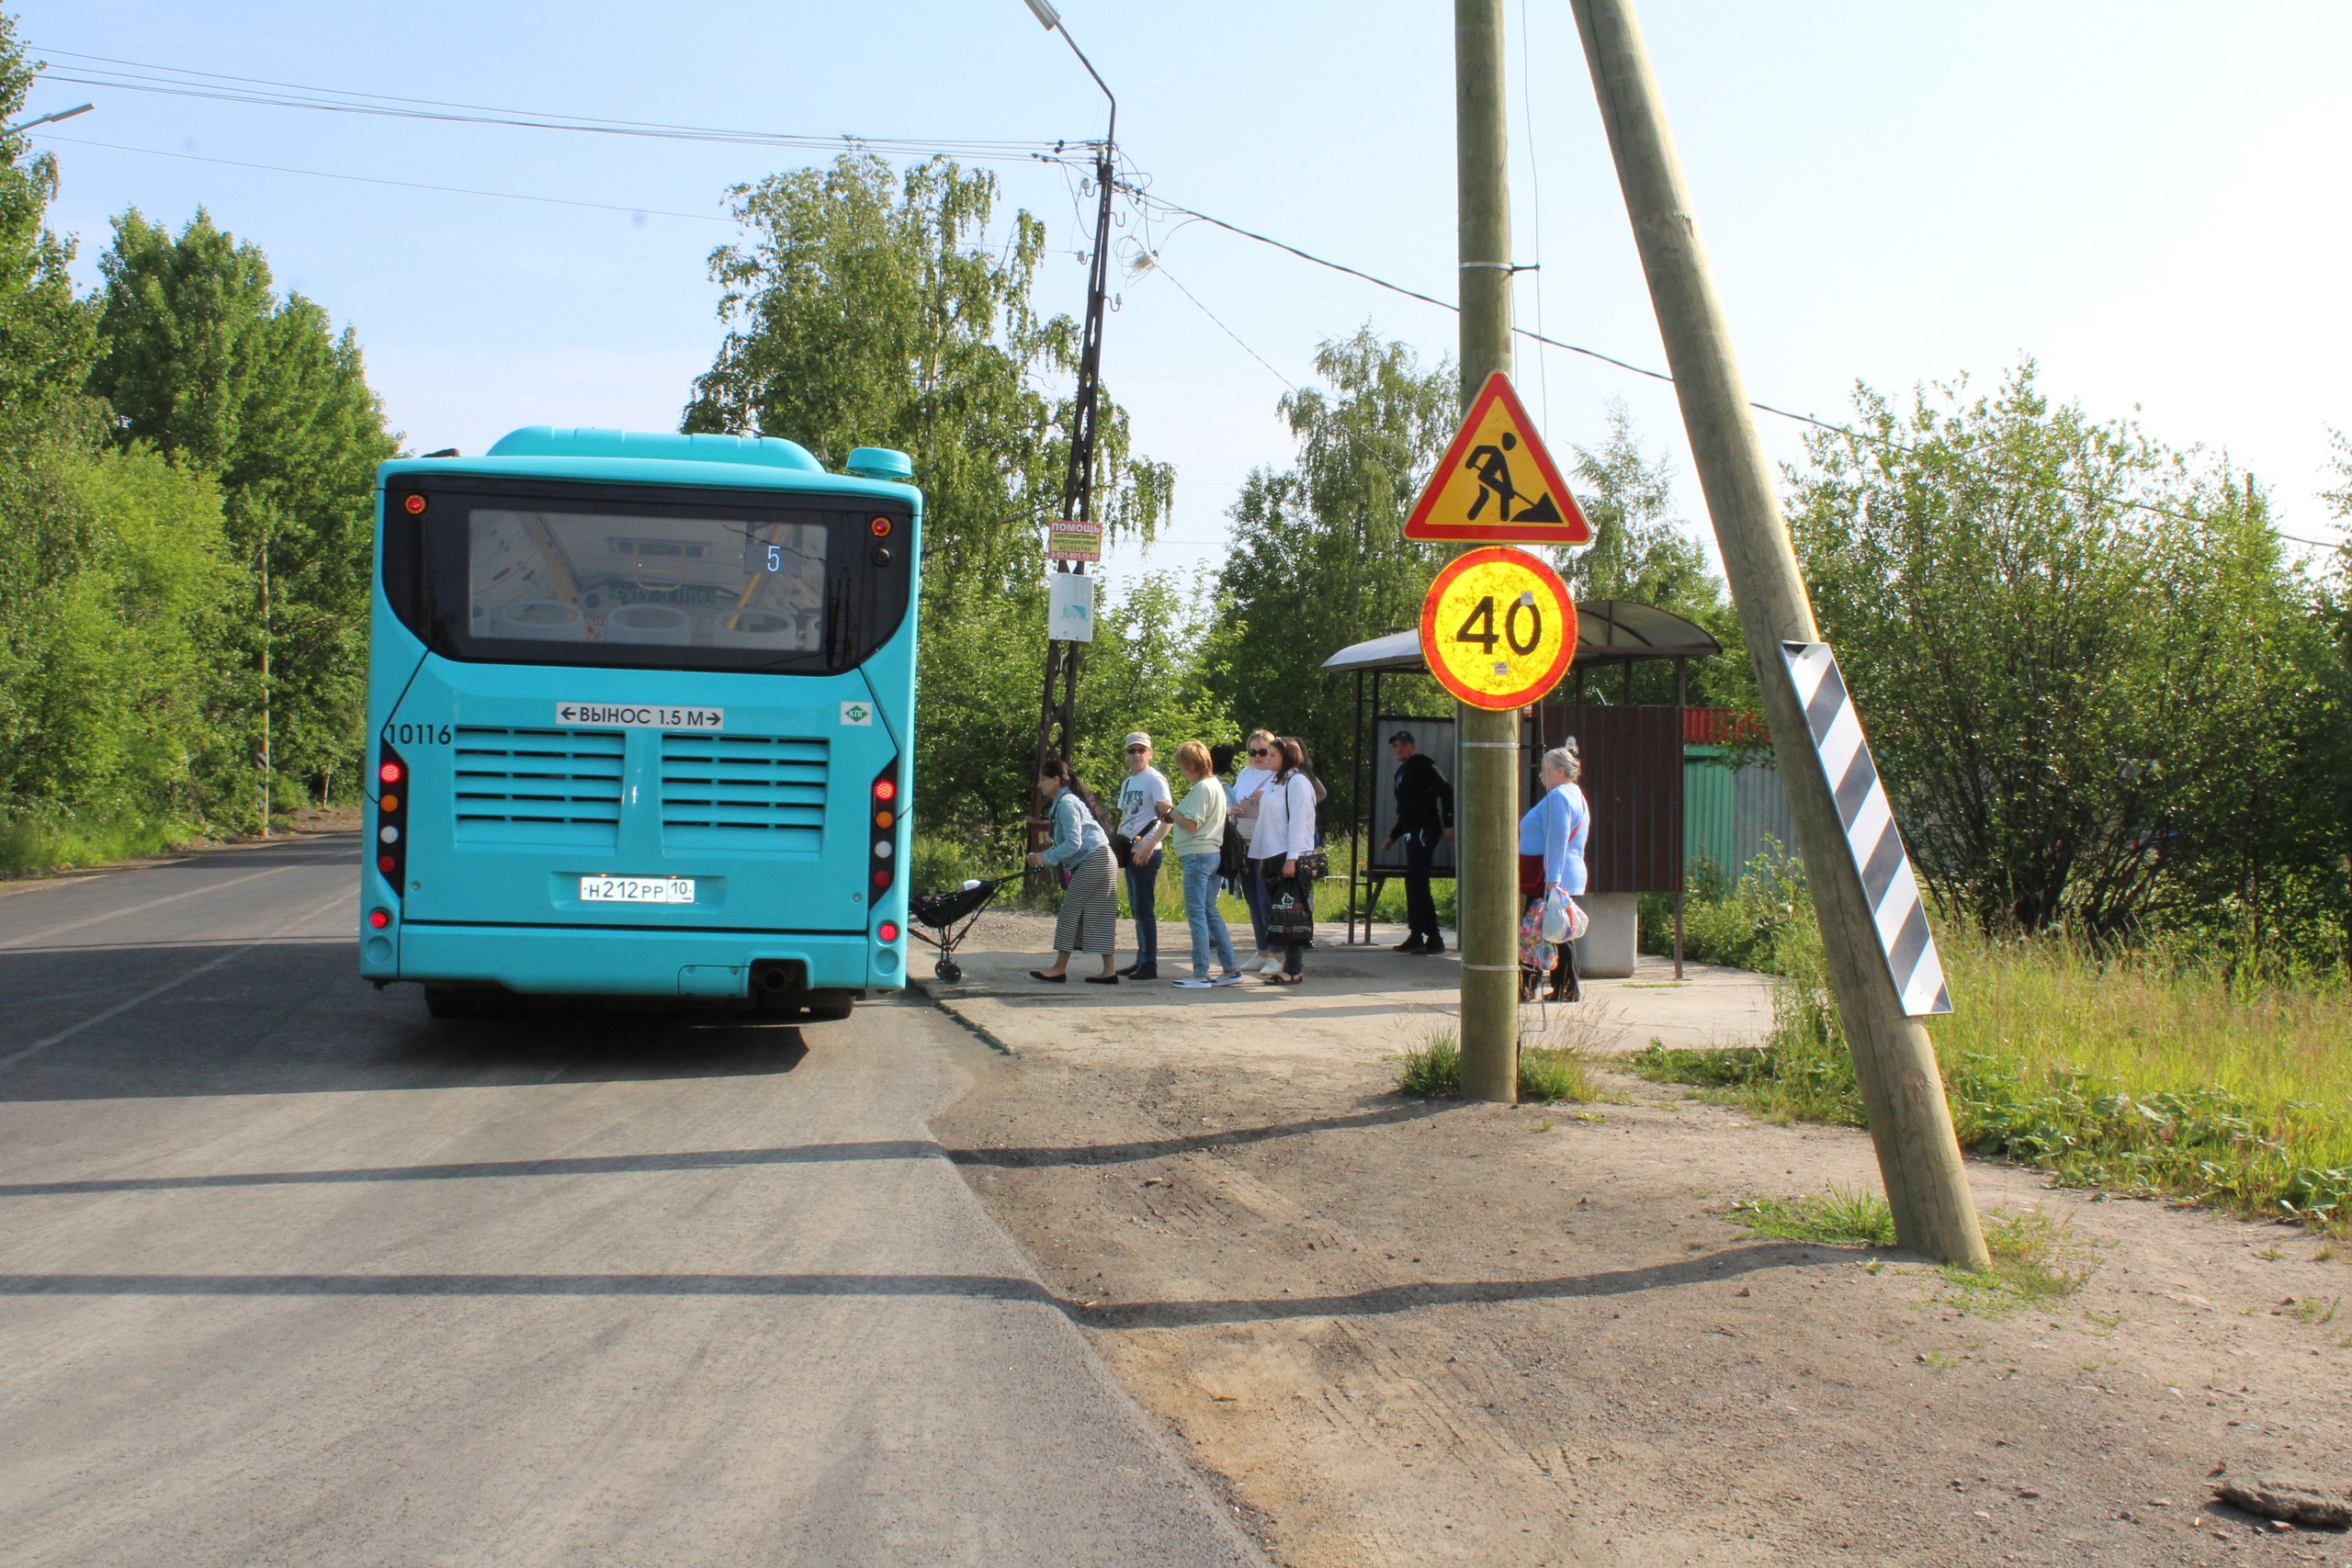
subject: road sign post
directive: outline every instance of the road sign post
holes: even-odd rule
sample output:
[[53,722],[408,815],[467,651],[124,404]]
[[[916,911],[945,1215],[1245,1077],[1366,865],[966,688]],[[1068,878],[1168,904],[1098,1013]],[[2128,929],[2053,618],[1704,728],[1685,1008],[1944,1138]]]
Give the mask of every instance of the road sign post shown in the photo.
[[[1459,1023],[1463,1091],[1473,1098],[1509,1103],[1516,1100],[1518,1005],[1516,947],[1516,788],[1519,773],[1519,721],[1515,713],[1460,704],[1456,709],[1460,753],[1457,801],[1457,926],[1461,964]],[[1455,0],[1459,349],[1464,411],[1475,408],[1491,376],[1511,367],[1510,249],[1502,0]]]

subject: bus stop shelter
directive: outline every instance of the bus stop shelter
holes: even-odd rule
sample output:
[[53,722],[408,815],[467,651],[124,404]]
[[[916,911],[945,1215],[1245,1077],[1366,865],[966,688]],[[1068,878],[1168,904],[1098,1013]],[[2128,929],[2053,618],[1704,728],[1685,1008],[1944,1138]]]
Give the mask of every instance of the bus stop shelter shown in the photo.
[[[1629,973],[1638,894],[1670,891],[1676,897],[1676,964],[1679,974],[1681,896],[1685,886],[1682,752],[1689,660],[1721,655],[1722,645],[1702,626],[1658,607],[1628,600],[1589,600],[1577,604],[1578,645],[1570,673],[1544,704],[1521,710],[1521,807],[1533,801],[1542,750],[1575,737],[1594,819],[1588,841],[1589,908],[1595,920],[1588,949],[1623,953],[1587,971],[1601,978],[1621,965]],[[1355,679],[1348,942],[1370,942],[1372,912],[1386,881],[1405,874],[1402,852],[1384,848],[1394,818],[1394,801],[1381,766],[1382,748],[1396,729],[1408,729],[1451,781],[1460,778],[1454,715],[1407,713],[1384,692],[1385,677],[1398,673],[1427,674],[1418,627],[1353,645],[1329,657],[1321,668]],[[1635,705],[1629,701],[1634,664],[1670,660],[1675,668],[1675,704]],[[1453,876],[1453,844],[1440,844],[1432,874]]]

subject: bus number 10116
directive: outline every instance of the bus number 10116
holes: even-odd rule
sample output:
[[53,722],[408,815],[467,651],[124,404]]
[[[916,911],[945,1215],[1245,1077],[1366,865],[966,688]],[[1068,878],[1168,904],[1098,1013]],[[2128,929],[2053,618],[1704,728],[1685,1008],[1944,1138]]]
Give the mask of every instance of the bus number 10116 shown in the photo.
[[400,723],[385,725],[380,737],[385,743],[393,745],[447,744],[452,740],[451,728],[448,724],[415,723]]

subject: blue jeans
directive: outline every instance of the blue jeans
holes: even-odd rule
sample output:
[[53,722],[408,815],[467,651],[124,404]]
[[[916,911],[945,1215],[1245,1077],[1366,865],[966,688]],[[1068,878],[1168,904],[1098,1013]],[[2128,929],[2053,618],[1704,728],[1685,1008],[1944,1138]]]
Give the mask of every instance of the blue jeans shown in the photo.
[[1147,863],[1129,866],[1125,873],[1131,908],[1136,927],[1136,944],[1138,966],[1156,965],[1157,952],[1156,880],[1164,856],[1164,851],[1155,851]]
[[1226,972],[1234,972],[1238,966],[1229,934],[1217,906],[1217,852],[1210,852],[1181,857],[1184,902],[1192,936],[1193,977],[1208,978],[1211,952]]

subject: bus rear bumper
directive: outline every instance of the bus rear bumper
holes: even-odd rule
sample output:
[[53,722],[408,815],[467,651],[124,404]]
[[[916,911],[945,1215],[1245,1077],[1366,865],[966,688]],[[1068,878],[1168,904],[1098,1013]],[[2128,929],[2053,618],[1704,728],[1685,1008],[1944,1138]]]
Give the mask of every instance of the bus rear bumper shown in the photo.
[[798,964],[809,990],[899,989],[906,984],[903,953],[860,934],[627,931],[410,922],[399,931],[397,979],[438,984],[497,986],[519,994],[659,997],[750,998],[754,969]]

